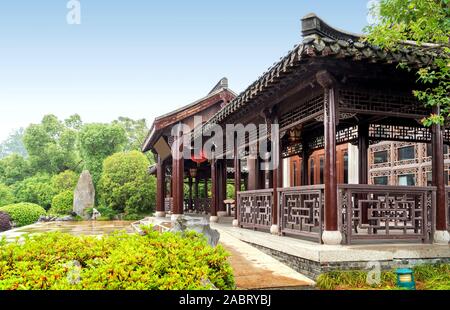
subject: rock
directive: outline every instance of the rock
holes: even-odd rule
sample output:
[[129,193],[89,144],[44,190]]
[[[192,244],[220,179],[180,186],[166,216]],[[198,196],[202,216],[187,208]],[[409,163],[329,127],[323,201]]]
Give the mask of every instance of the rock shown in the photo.
[[68,215],[69,216],[60,217],[55,220],[57,222],[63,222],[74,221],[74,218],[72,216]]
[[94,207],[92,214],[92,220],[94,220],[94,221],[98,219],[100,216],[101,218],[101,213],[95,208]]
[[177,232],[194,231],[198,233],[203,234],[207,239],[209,246],[216,247],[218,243],[220,238],[220,234],[218,231],[211,228],[209,222],[204,218],[195,218],[183,215],[178,218],[174,223],[174,227],[169,230],[172,232]]
[[91,175],[90,175],[89,171],[86,170],[82,172],[80,177],[76,188],[74,194],[74,198],[73,211],[79,216],[87,220],[89,219],[89,215],[87,214],[86,209],[94,207],[95,201],[95,190]]
[[52,216],[49,215],[45,216],[40,216],[40,217],[38,221],[39,222],[51,222],[55,221],[57,217],[56,216]]
[[0,212],[0,232],[2,232],[10,230],[12,227],[11,223],[11,219],[9,215],[5,212]]

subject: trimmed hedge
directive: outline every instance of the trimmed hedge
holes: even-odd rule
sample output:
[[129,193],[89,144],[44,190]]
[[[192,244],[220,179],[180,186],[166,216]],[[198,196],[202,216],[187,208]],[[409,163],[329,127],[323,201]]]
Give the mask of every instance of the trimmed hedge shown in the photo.
[[74,195],[73,191],[69,190],[61,193],[55,196],[52,200],[52,205],[48,212],[49,214],[56,215],[69,215],[72,213],[73,209],[73,205]]
[[31,236],[27,237],[24,242],[7,243],[0,241],[0,290],[184,290],[208,290],[215,287],[219,289],[234,289],[235,285],[232,270],[227,260],[228,255],[221,246],[214,248],[210,247],[203,236],[193,232],[183,234],[161,233],[148,228],[145,236],[120,232],[99,238],[91,236],[74,236],[57,232]]
[[19,203],[5,206],[0,208],[0,210],[9,214],[12,220],[15,225],[15,227],[19,227],[29,225],[37,222],[40,216],[46,215],[45,209],[38,205],[30,203]]

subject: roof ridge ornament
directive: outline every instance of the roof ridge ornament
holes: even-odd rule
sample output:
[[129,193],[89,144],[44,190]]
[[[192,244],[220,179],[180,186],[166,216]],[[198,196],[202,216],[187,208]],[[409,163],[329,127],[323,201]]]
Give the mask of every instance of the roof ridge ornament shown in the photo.
[[225,89],[223,88],[228,88],[228,79],[225,77],[221,79],[208,94],[209,95],[220,90]]
[[338,41],[338,40],[355,42],[359,41],[362,36],[361,34],[352,33],[332,27],[326,23],[314,13],[310,13],[302,18],[302,34],[304,38],[311,37],[317,39],[322,38],[320,39],[326,38]]

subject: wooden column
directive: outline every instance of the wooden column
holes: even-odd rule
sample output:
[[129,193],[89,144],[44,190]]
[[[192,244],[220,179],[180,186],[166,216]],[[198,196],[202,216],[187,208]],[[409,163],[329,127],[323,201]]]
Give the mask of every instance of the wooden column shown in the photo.
[[224,202],[227,198],[227,160],[222,158],[220,167],[221,171],[221,183],[219,199],[220,199],[219,204],[219,211],[225,212],[226,210],[226,206]]
[[211,217],[217,217],[218,205],[218,198],[217,191],[218,187],[217,172],[217,163],[215,158],[213,157],[211,161],[211,178],[212,186],[211,193],[212,191],[211,204]]
[[363,123],[358,125],[358,150],[359,160],[358,162],[359,184],[368,184],[368,177],[369,179],[368,170],[368,160],[369,138],[369,123]]
[[[235,172],[234,176],[235,190],[234,194],[235,206],[235,211],[234,218],[236,221],[238,220],[239,204],[238,198],[238,194],[241,190],[241,165],[239,155],[238,144],[237,146],[238,141],[237,136],[235,136],[234,141],[234,168]],[[236,222],[235,221],[234,226],[238,226],[238,222]]]
[[156,202],[156,206],[157,216],[162,216],[165,211],[165,199],[166,195],[165,190],[165,175],[166,169],[164,161],[163,161],[159,155],[158,154],[157,170],[156,168],[157,178],[157,183]]
[[209,197],[208,188],[208,177],[205,176],[204,181],[204,197],[207,198]]
[[[172,211],[174,215],[179,215],[183,214],[184,204],[184,160],[180,154],[178,159],[174,157],[172,161],[172,167],[173,167],[172,171],[173,193],[173,209]],[[176,147],[181,152],[183,147],[182,143],[182,139],[175,139]]]
[[[444,170],[444,161],[443,138],[443,131],[441,125],[436,124],[432,126],[432,176],[433,186],[437,186],[436,199],[436,231],[445,232],[447,231],[447,212],[446,208],[447,204],[446,201],[447,199],[445,191]],[[440,111],[439,107],[433,107],[433,113],[439,115]]]
[[258,160],[255,158],[250,158],[250,156],[247,160],[248,170],[248,189],[249,191],[256,190],[258,189],[259,177],[259,172],[258,174],[259,169]]
[[324,179],[325,185],[325,231],[323,237],[324,244],[338,244],[342,241],[342,237],[338,231],[338,213],[337,190],[336,148],[336,102],[335,82],[332,76],[327,71],[322,71],[316,74],[317,80],[324,90],[324,113],[325,163]]
[[196,176],[194,186],[194,195],[195,199],[199,199],[199,183],[200,181],[198,176]]
[[190,211],[191,210],[193,209],[193,180],[191,176],[189,175],[188,179],[189,195],[189,201],[188,205]]
[[[280,183],[280,177],[282,169],[280,160],[281,156],[280,147],[280,141],[279,137],[272,137],[272,153],[274,166],[271,174],[272,178],[273,197],[272,214],[272,221],[271,234],[279,234],[278,219],[278,211],[279,201],[278,188],[282,186],[282,183]],[[278,125],[279,121],[278,116],[274,115],[272,119],[272,125]]]
[[[359,184],[368,184],[369,177],[368,172],[368,160],[369,138],[369,124],[364,122],[358,125],[358,178]],[[366,203],[362,207],[361,213],[362,224],[369,224],[368,213],[368,207]],[[363,200],[367,199],[367,195],[361,194],[356,197]]]

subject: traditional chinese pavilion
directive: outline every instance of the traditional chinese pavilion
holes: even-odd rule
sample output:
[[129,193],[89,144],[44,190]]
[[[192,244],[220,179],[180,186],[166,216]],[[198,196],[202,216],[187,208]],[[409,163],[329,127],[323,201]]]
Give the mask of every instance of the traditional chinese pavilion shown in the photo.
[[[228,89],[227,80],[223,80],[203,99],[155,120],[142,151],[157,153],[158,161],[152,172],[157,174],[157,215],[162,216],[166,212],[178,215],[188,212],[209,213],[212,221],[226,214],[226,185],[230,180],[235,186],[236,209],[234,225],[241,228],[265,231],[275,234],[316,240],[320,243],[335,244],[389,240],[448,243],[448,207],[449,191],[444,180],[444,143],[450,144],[450,131],[438,125],[428,128],[422,126],[421,120],[432,113],[440,113],[438,108],[428,109],[413,96],[412,90],[417,88],[415,72],[398,68],[403,62],[412,68],[426,66],[439,51],[433,45],[421,46],[406,42],[397,50],[387,51],[362,42],[360,36],[332,28],[313,13],[302,18],[303,41],[238,96]],[[259,169],[262,158],[243,158],[225,159],[226,154],[249,154],[259,138],[257,134],[250,132],[245,144],[224,151],[208,161],[171,158],[169,146],[176,142],[170,133],[173,125],[181,122],[190,123],[195,115],[201,115],[206,121],[201,128],[206,131],[215,124],[278,124],[281,130],[272,154],[280,159],[281,165],[276,170],[266,171]],[[401,141],[431,144],[432,156],[432,186],[396,186],[368,185],[368,147],[380,141]],[[358,146],[358,184],[340,184],[336,166],[337,160],[336,149],[347,142]],[[323,184],[312,184],[308,177],[308,159],[311,153],[320,149],[324,151],[324,169]],[[287,158],[298,155],[302,160],[300,187],[288,187],[283,174]]]

